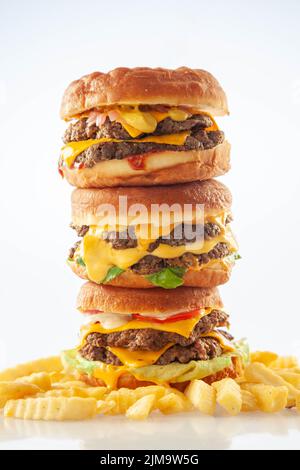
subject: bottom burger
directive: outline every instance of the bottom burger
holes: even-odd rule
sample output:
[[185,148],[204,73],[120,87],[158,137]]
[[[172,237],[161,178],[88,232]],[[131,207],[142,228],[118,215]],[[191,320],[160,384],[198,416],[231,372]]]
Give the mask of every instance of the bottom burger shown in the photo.
[[122,288],[99,285],[89,282],[82,286],[78,298],[78,308],[86,318],[81,330],[80,344],[76,349],[63,352],[62,358],[65,369],[73,373],[91,385],[103,385],[113,388],[127,387],[132,388],[154,384],[165,384],[183,390],[192,379],[201,379],[209,383],[228,377],[235,378],[242,374],[244,364],[247,359],[247,349],[243,342],[236,343],[228,331],[229,323],[228,315],[225,311],[217,289],[182,287],[169,291],[157,288],[151,290]]

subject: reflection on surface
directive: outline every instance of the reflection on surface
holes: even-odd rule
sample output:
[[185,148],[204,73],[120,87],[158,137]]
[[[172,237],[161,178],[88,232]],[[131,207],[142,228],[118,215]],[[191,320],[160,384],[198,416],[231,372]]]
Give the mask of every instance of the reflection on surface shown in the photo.
[[1,448],[5,448],[6,441],[11,449],[13,444],[17,448],[26,448],[26,441],[29,445],[31,440],[40,440],[38,448],[43,448],[42,440],[47,441],[47,448],[69,448],[92,449],[211,449],[246,448],[250,447],[254,437],[259,448],[264,448],[263,442],[267,442],[269,438],[273,438],[276,448],[286,447],[292,432],[292,440],[299,443],[300,420],[295,411],[287,411],[280,414],[268,415],[260,413],[244,414],[237,417],[220,416],[216,417],[208,417],[195,413],[168,416],[154,415],[148,420],[143,422],[128,421],[123,417],[100,417],[91,421],[77,422],[49,422],[27,421],[12,419],[4,419],[0,431]]

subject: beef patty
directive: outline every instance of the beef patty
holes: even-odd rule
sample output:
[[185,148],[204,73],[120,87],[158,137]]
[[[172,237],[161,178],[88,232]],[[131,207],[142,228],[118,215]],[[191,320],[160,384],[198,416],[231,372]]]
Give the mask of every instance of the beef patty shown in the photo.
[[[192,345],[184,347],[179,345],[173,345],[163,353],[155,363],[157,365],[166,365],[174,362],[187,363],[193,360],[203,360],[203,361],[215,358],[221,356],[223,352],[221,345],[217,340],[211,337],[199,337]],[[87,343],[79,352],[85,358],[92,361],[100,361],[109,364],[120,366],[123,364],[118,357],[110,351],[103,347],[97,347]]]
[[[148,251],[152,252],[158,247],[160,243],[166,244],[170,246],[181,246],[188,243],[192,243],[204,237],[204,240],[209,240],[221,234],[220,226],[214,223],[207,223],[202,226],[194,224],[182,224],[177,225],[173,231],[169,235],[160,237],[154,242],[149,245]],[[133,248],[137,246],[137,238],[134,230],[134,226],[129,226],[127,230],[122,232],[112,231],[103,232],[102,238],[111,244],[114,249],[120,249]],[[89,225],[78,226],[70,224],[71,226],[77,233],[78,237],[84,237],[89,229]]]
[[144,257],[137,263],[131,266],[130,269],[137,274],[144,275],[148,275],[156,273],[167,267],[181,267],[186,269],[199,266],[200,265],[205,264],[214,259],[221,259],[229,255],[230,251],[226,243],[221,242],[216,244],[214,248],[207,253],[197,255],[190,253],[185,253],[181,256],[176,258],[160,258],[156,256],[151,255],[147,255]]
[[175,152],[194,150],[204,150],[213,148],[224,141],[224,133],[220,130],[207,132],[204,130],[200,130],[194,132],[186,138],[184,145],[174,145],[149,142],[132,142],[128,141],[120,142],[106,142],[92,145],[77,156],[74,162],[75,167],[80,167],[90,168],[101,161],[111,160],[115,159],[120,160],[130,156],[139,155],[164,151],[177,151]]
[[[111,122],[109,118],[106,118],[105,122],[99,127],[95,124],[89,126],[87,118],[84,118],[70,123],[70,124],[65,132],[63,139],[64,143],[68,143],[74,141],[79,141],[91,139],[111,138],[121,140],[129,140],[133,139],[124,128],[121,123],[115,121]],[[192,116],[184,121],[175,121],[168,117],[160,122],[158,124],[155,131],[150,135],[161,135],[172,134],[195,129],[199,130],[211,127],[213,123],[209,116],[202,114],[198,114]],[[141,138],[150,134],[142,134],[138,137]]]

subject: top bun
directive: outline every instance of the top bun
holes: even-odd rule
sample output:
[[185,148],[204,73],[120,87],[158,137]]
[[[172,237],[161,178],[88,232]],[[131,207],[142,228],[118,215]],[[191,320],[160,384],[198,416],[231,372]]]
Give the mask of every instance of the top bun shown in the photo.
[[174,70],[159,68],[149,68],[145,67],[129,68],[121,67],[107,73],[97,72],[92,73],[72,82],[66,90],[63,96],[60,113],[62,119],[68,120],[86,111],[100,107],[116,105],[134,105],[145,104],[152,105],[161,104],[173,106],[185,105],[195,107],[214,115],[228,115],[228,108],[226,95],[217,80],[208,72],[204,70],[181,67]]
[[171,291],[165,290],[160,288],[146,289],[138,289],[109,286],[95,284],[91,282],[87,282],[81,288],[77,300],[77,308],[82,311],[91,310],[100,310],[106,312],[125,314],[139,313],[150,314],[186,311],[190,311],[202,308],[222,308],[223,306],[218,290],[213,288],[180,287]]
[[102,205],[111,204],[115,209],[117,214],[120,208],[121,196],[127,198],[127,208],[137,205],[143,205],[150,213],[152,205],[158,205],[165,204],[169,206],[190,204],[194,206],[203,204],[206,213],[213,212],[230,211],[232,201],[232,197],[228,188],[223,184],[213,179],[169,186],[158,186],[152,187],[150,192],[148,187],[130,187],[126,188],[122,187],[98,189],[75,189],[72,194],[72,221],[74,225],[97,225],[97,221],[100,216],[99,210]]

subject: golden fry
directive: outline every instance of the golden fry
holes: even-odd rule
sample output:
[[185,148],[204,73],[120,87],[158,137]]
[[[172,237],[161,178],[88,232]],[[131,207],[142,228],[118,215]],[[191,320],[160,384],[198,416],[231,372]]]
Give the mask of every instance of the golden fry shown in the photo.
[[296,357],[292,356],[280,356],[270,364],[270,367],[273,368],[277,369],[278,368],[282,369],[283,368],[289,368],[298,367],[299,365],[298,360]]
[[1,372],[0,373],[0,381],[12,381],[23,376],[27,376],[33,373],[40,372],[53,372],[62,370],[62,366],[60,358],[57,355],[52,357],[38,359],[33,361],[18,365],[12,368],[7,369]]
[[49,397],[47,398],[31,398],[16,400],[11,400],[7,402],[4,408],[4,416],[24,419],[39,420],[53,420],[57,421],[68,420],[81,420],[91,418],[97,414],[97,401],[92,398],[82,398],[74,397],[70,398],[60,397]]
[[276,386],[283,386],[287,387],[289,394],[289,399],[295,399],[300,392],[292,385],[286,381],[273,370],[260,363],[254,363],[248,365],[245,369],[245,376],[248,382]]
[[0,408],[4,407],[4,406],[8,400],[22,398],[28,396],[34,395],[40,392],[41,390],[37,385],[25,383],[13,382],[0,382]]
[[275,353],[268,351],[257,351],[250,354],[250,361],[253,362],[257,362],[265,364],[267,366],[268,366],[274,361],[278,358],[278,355]]
[[180,395],[176,393],[170,393],[158,399],[156,404],[158,409],[164,414],[169,414],[182,412],[191,410],[191,405],[187,399],[185,398],[183,394]]
[[247,390],[243,390],[242,388],[241,392],[242,400],[242,406],[241,411],[244,412],[250,412],[258,410],[258,405],[256,397],[249,391]]
[[243,388],[254,395],[257,401],[259,409],[264,412],[270,413],[277,412],[283,410],[287,406],[288,400],[288,389],[284,386],[277,386],[261,384],[244,384]]
[[216,389],[201,380],[193,380],[189,384],[184,393],[196,409],[205,414],[212,415],[214,414],[216,406]]
[[230,415],[237,415],[241,411],[242,403],[241,391],[240,387],[232,378],[226,378],[219,381],[213,383],[212,385],[215,389],[217,393],[216,399],[218,404],[227,411]]
[[30,374],[32,375],[22,377],[15,380],[18,382],[33,384],[36,385],[42,390],[46,391],[51,389],[51,383],[50,374],[46,372],[39,372],[35,373]]
[[150,394],[144,396],[136,401],[133,405],[128,408],[126,412],[126,417],[130,419],[139,420],[143,420],[147,418],[152,410],[155,402],[156,398],[155,394]]

